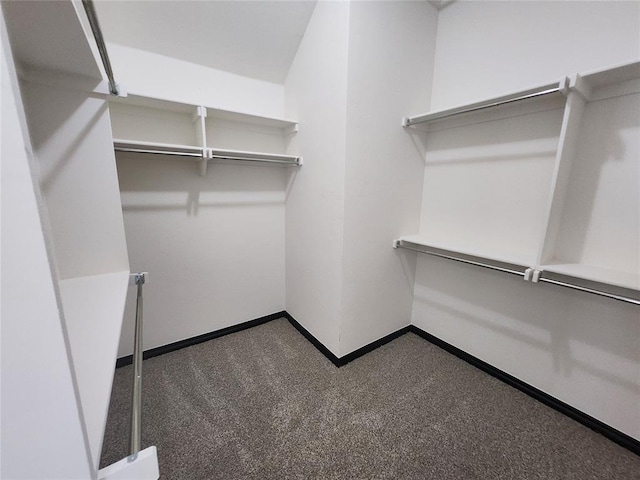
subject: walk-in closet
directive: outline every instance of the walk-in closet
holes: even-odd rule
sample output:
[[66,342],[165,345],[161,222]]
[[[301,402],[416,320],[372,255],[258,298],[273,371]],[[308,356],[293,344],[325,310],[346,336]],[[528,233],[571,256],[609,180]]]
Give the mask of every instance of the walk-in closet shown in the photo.
[[2,0],[1,275],[0,479],[43,479],[522,478],[637,478],[640,467],[640,1],[507,1],[487,0],[343,1],[311,0],[217,1]]

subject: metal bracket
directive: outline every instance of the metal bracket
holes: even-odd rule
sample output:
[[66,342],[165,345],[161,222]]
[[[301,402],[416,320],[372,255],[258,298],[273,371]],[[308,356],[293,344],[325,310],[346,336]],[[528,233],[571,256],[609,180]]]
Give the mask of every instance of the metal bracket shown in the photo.
[[136,273],[132,273],[130,276],[134,281],[135,285],[141,284],[145,284],[147,282],[148,278],[148,272],[140,272]]

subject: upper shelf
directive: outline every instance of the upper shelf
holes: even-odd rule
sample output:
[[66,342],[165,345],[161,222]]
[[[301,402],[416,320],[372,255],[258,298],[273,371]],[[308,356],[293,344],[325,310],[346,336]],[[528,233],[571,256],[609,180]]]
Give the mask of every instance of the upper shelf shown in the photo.
[[637,93],[637,87],[632,86],[640,79],[640,61],[625,64],[605,69],[578,75],[582,83],[582,87],[585,88],[588,100],[596,100],[613,96],[617,93],[619,94],[630,93]]
[[296,121],[292,120],[258,115],[247,113],[221,109],[204,105],[199,105],[189,104],[158,98],[150,97],[134,94],[129,94],[125,97],[113,97],[109,98],[110,102],[149,108],[180,113],[195,113],[198,107],[204,106],[207,111],[207,115],[212,118],[217,119],[275,128],[286,130],[296,130],[298,125]]
[[566,91],[566,79],[564,78],[559,82],[551,83],[501,96],[496,97],[473,103],[459,106],[448,109],[431,112],[411,117],[404,117],[402,120],[402,126],[410,126],[438,121],[464,114],[471,113],[487,109],[522,101],[550,95],[559,95]]

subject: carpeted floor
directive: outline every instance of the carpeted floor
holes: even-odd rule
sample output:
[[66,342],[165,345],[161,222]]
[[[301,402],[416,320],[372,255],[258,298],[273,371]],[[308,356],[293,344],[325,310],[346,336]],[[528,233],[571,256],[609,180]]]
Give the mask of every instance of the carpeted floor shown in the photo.
[[[260,326],[144,361],[143,447],[157,445],[162,479],[416,479],[640,479],[640,458],[594,432],[482,372],[415,335],[409,333],[339,369],[335,367],[283,318]],[[131,378],[131,366],[116,371],[101,465],[107,465],[127,455]]]

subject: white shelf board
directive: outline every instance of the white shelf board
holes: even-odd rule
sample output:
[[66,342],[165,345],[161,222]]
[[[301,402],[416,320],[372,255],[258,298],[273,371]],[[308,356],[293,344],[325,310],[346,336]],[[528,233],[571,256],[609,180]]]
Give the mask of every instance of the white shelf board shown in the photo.
[[221,109],[205,105],[198,105],[183,103],[171,100],[129,93],[126,97],[113,97],[108,100],[118,103],[181,113],[195,113],[198,106],[204,106],[207,110],[207,116],[211,118],[223,120],[270,127],[282,129],[296,127],[297,121],[242,112]]
[[298,123],[292,120],[255,115],[247,113],[238,112],[207,107],[207,112],[209,117],[222,120],[271,127],[282,129],[295,127]]
[[197,105],[188,104],[159,98],[149,97],[128,93],[126,97],[113,97],[109,98],[110,102],[160,110],[181,113],[187,113],[192,114],[196,112]]
[[583,264],[549,264],[540,266],[541,270],[582,279],[629,289],[640,291],[640,272],[635,273],[615,270]]
[[640,61],[636,61],[630,63],[619,65],[596,71],[580,74],[581,78],[588,83],[591,88],[600,88],[615,83],[620,83],[640,78]]
[[[459,115],[468,114],[487,109],[520,101],[537,96],[549,91],[558,90],[563,83],[563,81],[545,84],[535,87],[490,98],[476,102],[460,105],[446,109],[433,111],[403,119],[403,125],[409,126],[439,121]],[[552,94],[561,95],[561,93],[553,91]]]
[[97,467],[100,456],[110,397],[129,279],[129,271],[120,271],[113,273],[73,278],[59,281],[59,288],[70,345],[74,370],[76,375],[83,414],[86,426],[93,463]]
[[451,244],[445,244],[433,242],[421,235],[411,235],[407,236],[401,236],[398,240],[429,248],[452,252],[463,255],[485,259],[491,261],[521,266],[525,267],[529,267],[530,265],[522,259],[513,258],[504,255],[499,252],[478,251],[457,245]]

